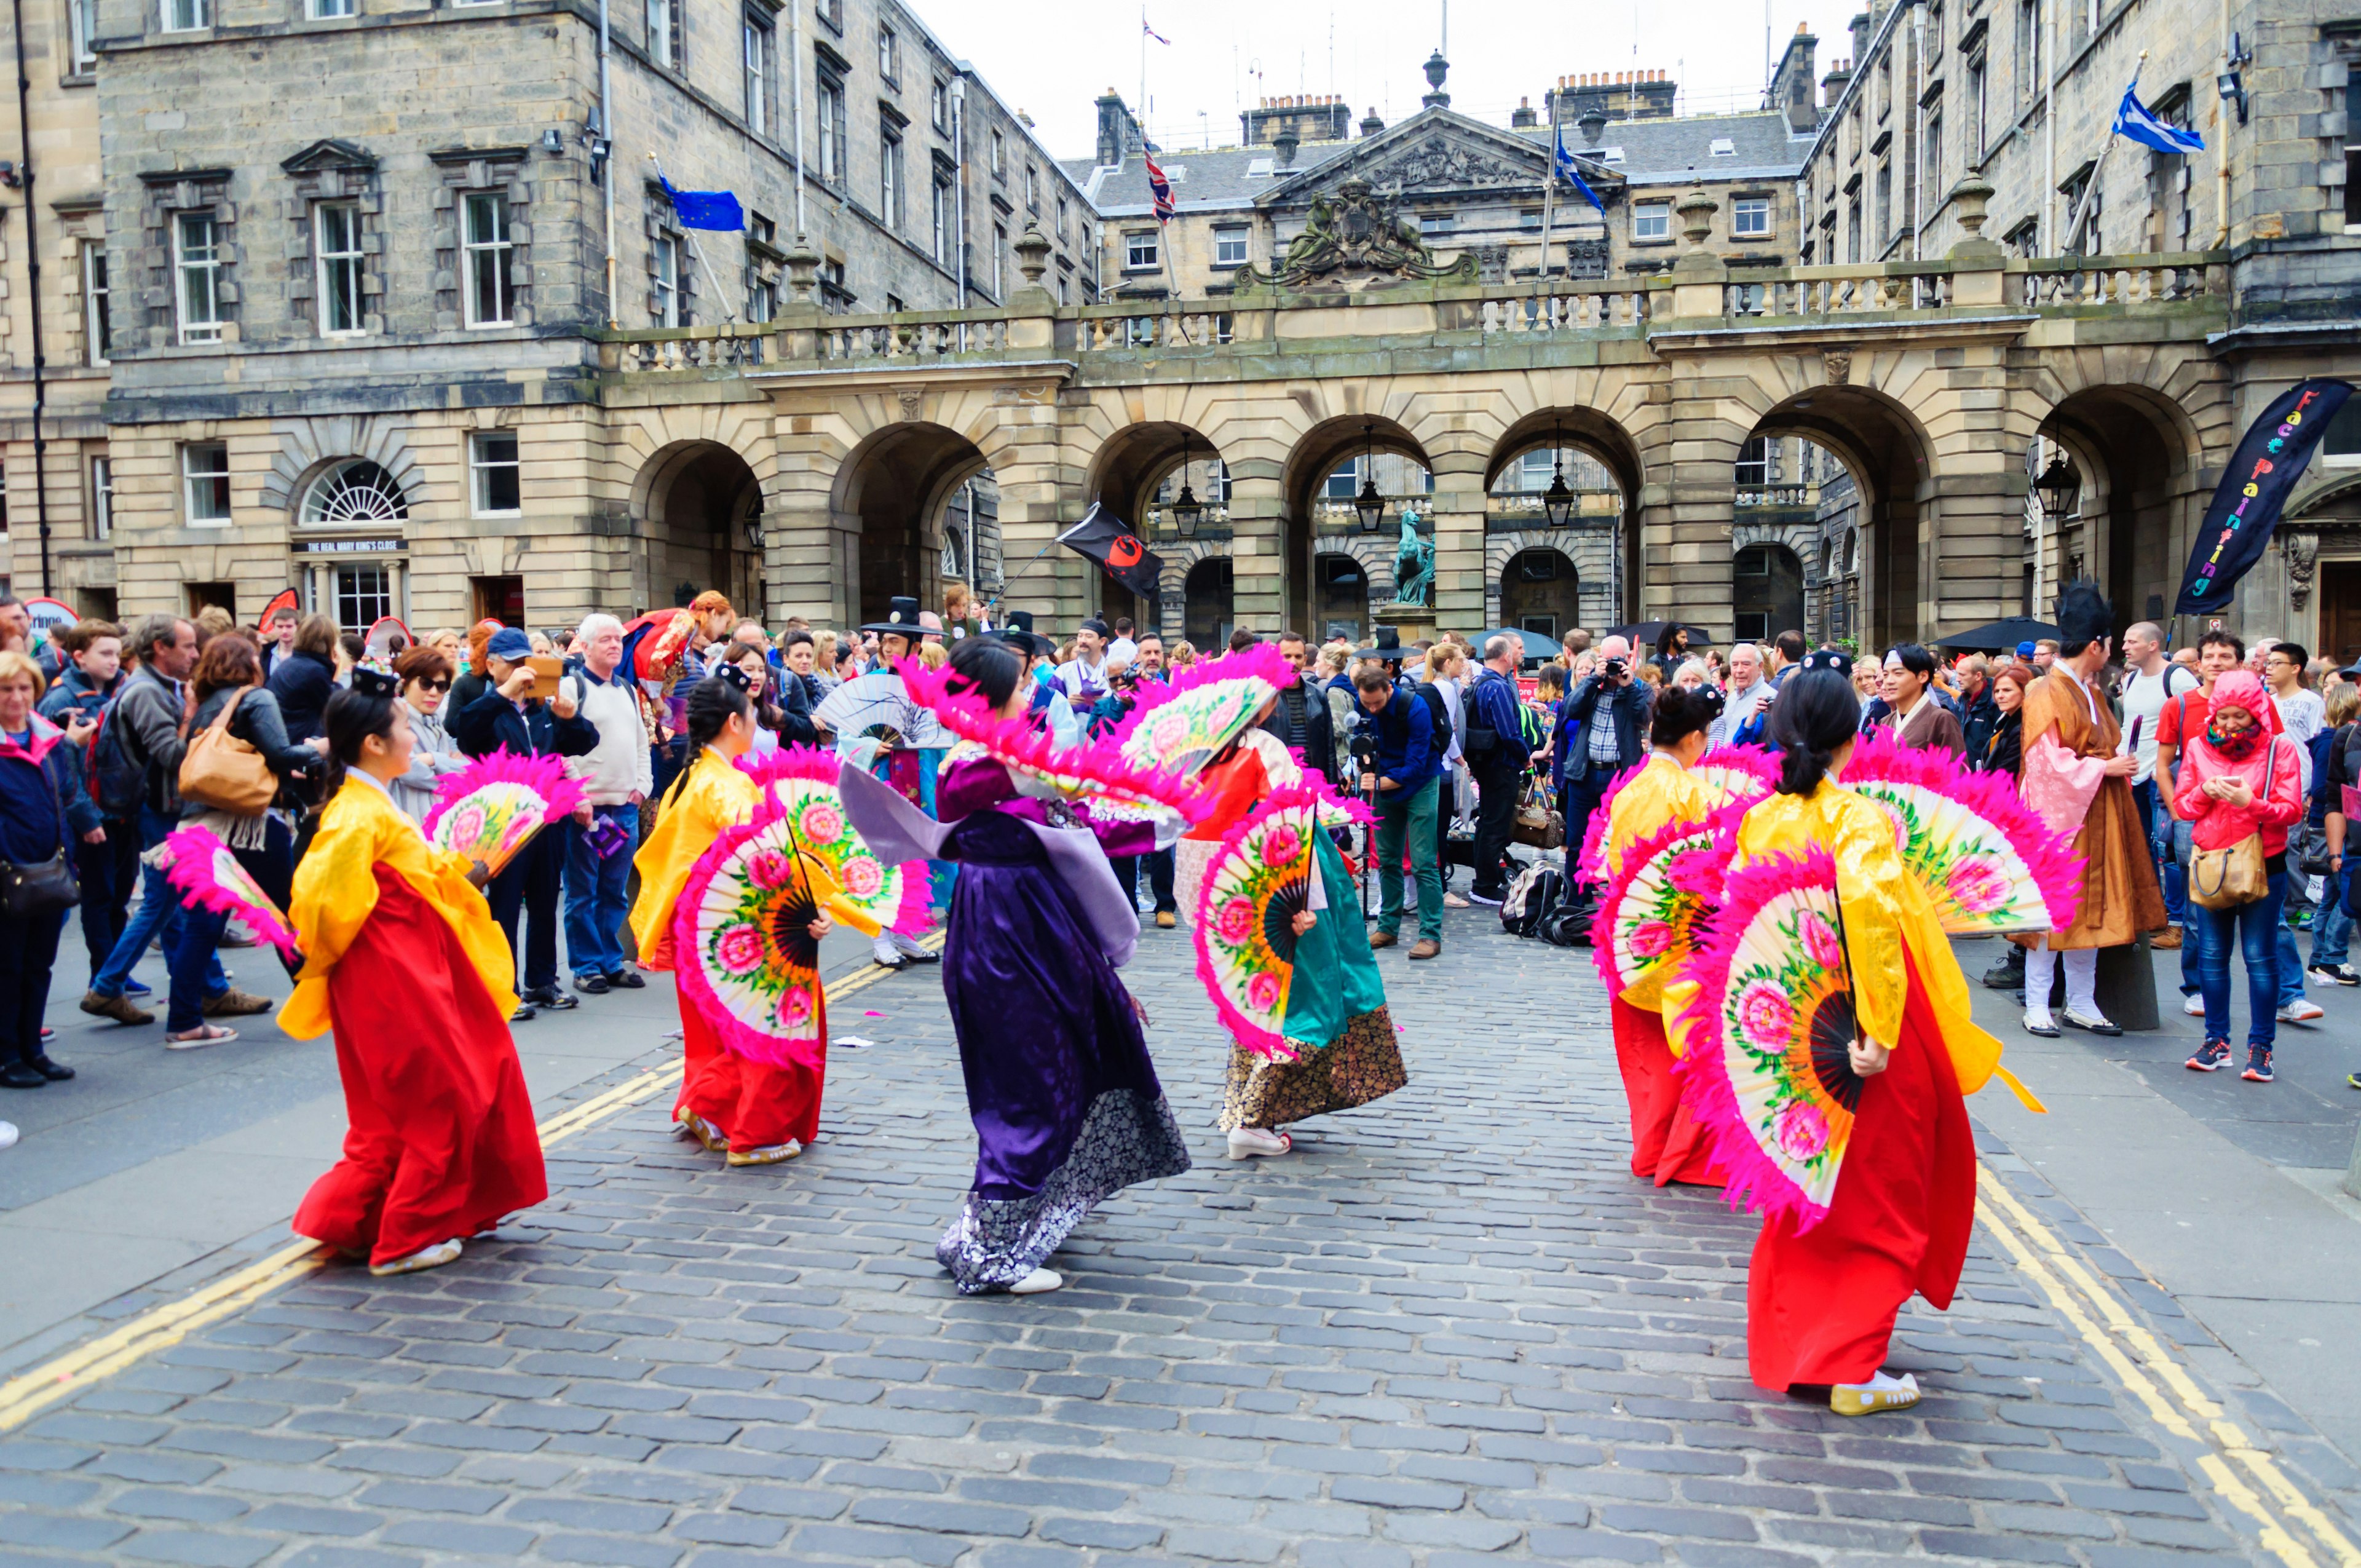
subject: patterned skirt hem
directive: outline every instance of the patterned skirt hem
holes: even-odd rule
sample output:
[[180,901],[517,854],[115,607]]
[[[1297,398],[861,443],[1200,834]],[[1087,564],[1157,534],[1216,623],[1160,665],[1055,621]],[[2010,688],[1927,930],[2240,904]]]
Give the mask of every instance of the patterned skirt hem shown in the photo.
[[1246,1128],[1269,1129],[1319,1114],[1356,1108],[1389,1095],[1407,1084],[1407,1076],[1389,1008],[1382,1006],[1352,1018],[1336,1041],[1319,1049],[1308,1049],[1295,1061],[1283,1063],[1235,1044],[1232,1047],[1219,1124],[1224,1132]]
[[935,1255],[963,1295],[1005,1291],[1040,1266],[1101,1201],[1129,1185],[1183,1173],[1191,1168],[1183,1137],[1164,1097],[1126,1089],[1106,1090],[1094,1101],[1066,1159],[1031,1197],[992,1201],[970,1190],[960,1216],[939,1241]]

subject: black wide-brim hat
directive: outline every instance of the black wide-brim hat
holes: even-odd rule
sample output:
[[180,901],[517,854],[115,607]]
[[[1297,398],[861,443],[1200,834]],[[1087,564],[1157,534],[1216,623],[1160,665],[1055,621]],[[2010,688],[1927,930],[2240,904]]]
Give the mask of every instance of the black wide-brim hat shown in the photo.
[[1029,610],[1011,610],[1005,616],[1006,624],[988,634],[1003,641],[1028,659],[1038,656],[1054,655],[1057,647],[1050,640],[1032,631],[1033,617]]
[[1404,647],[1400,642],[1399,629],[1387,625],[1376,630],[1374,645],[1353,650],[1354,658],[1375,658],[1387,661],[1400,662],[1414,656],[1418,650]]
[[902,635],[915,642],[922,636],[925,630],[919,620],[920,612],[918,600],[913,596],[897,596],[890,598],[888,616],[883,620],[862,625],[856,630],[863,633],[894,634]]

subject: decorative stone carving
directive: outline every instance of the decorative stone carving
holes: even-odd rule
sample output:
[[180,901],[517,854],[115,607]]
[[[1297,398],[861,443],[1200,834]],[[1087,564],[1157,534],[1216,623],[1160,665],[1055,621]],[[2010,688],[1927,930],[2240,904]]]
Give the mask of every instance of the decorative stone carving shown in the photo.
[[912,387],[897,389],[897,395],[903,422],[915,422],[920,421],[924,396],[922,389]]
[[1437,264],[1421,237],[1415,219],[1399,212],[1393,199],[1376,195],[1368,180],[1355,175],[1340,185],[1334,199],[1318,196],[1312,203],[1306,228],[1290,242],[1284,257],[1268,274],[1249,265],[1235,274],[1239,287],[1299,286],[1311,280],[1345,273],[1377,274],[1415,279],[1477,280],[1477,259],[1471,252],[1448,265]]
[[1394,190],[1439,188],[1460,189],[1509,185],[1530,185],[1537,181],[1538,170],[1519,166],[1438,132],[1369,172],[1368,179],[1377,187]]
[[1849,351],[1831,350],[1823,352],[1825,378],[1829,386],[1848,385],[1852,356]]
[[2320,540],[2317,532],[2300,530],[2283,532],[2279,535],[2287,567],[2290,607],[2293,611],[2301,612],[2306,606],[2313,583]]
[[1018,266],[1027,289],[1040,289],[1040,280],[1047,269],[1051,243],[1036,224],[1029,224],[1014,247],[1018,258]]

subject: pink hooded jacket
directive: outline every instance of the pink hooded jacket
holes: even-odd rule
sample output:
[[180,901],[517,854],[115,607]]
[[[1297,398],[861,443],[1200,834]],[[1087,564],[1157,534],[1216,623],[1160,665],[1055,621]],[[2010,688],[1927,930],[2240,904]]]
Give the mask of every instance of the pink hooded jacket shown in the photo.
[[[2242,762],[2232,762],[2214,748],[2205,730],[2190,737],[2182,751],[2175,803],[2180,815],[2192,823],[2192,841],[2199,850],[2224,850],[2259,829],[2266,857],[2284,852],[2289,828],[2301,818],[2301,763],[2295,740],[2284,734],[2269,735],[2271,703],[2257,676],[2245,670],[2233,670],[2217,678],[2211,697],[2213,712],[2232,706],[2246,709],[2268,738]],[[2252,803],[2241,808],[2206,795],[2201,787],[2207,780],[2234,776],[2244,780],[2254,795]]]

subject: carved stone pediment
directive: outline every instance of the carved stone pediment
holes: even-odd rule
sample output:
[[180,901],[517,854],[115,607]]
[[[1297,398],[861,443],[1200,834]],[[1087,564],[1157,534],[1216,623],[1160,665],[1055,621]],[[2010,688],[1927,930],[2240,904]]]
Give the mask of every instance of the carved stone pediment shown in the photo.
[[1368,181],[1356,174],[1344,180],[1334,193],[1313,196],[1304,230],[1291,240],[1285,254],[1268,273],[1248,266],[1236,275],[1239,288],[1261,286],[1301,287],[1317,280],[1376,277],[1476,280],[1477,259],[1471,253],[1448,265],[1438,264],[1422,238],[1416,218],[1401,213],[1391,196],[1376,193]]
[[1438,126],[1393,156],[1377,161],[1358,174],[1378,190],[1404,192],[1540,185],[1545,172],[1539,148],[1527,159],[1470,144]]

